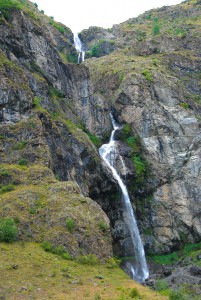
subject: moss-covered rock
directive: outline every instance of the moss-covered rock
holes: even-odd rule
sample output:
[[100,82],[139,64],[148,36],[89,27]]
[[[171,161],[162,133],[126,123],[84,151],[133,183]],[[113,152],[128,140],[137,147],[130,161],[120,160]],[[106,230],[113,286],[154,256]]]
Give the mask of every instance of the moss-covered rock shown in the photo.
[[[8,191],[0,195],[1,208],[0,215],[5,218],[11,218],[15,220],[18,231],[17,239],[25,241],[34,241],[41,242],[48,241],[55,247],[62,246],[74,257],[91,253],[102,259],[112,256],[110,231],[108,230],[103,232],[99,226],[100,222],[104,222],[109,225],[109,221],[99,205],[89,198],[82,196],[79,186],[71,181],[65,182],[58,182],[51,171],[47,168],[39,166],[27,167],[23,169],[15,165],[1,165],[1,178],[9,177],[10,181],[15,184],[14,190]],[[66,222],[68,218],[73,219],[75,226],[69,232]]]

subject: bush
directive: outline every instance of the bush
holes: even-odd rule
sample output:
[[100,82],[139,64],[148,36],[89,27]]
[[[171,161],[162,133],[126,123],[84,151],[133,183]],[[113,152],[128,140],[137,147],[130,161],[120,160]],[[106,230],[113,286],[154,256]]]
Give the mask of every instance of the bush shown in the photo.
[[145,173],[146,169],[145,163],[144,163],[142,158],[138,155],[136,155],[130,159],[132,160],[132,161],[134,165],[135,169],[137,175],[141,175]]
[[98,257],[97,259],[96,255],[92,254],[88,254],[90,255],[80,256],[78,258],[78,262],[82,263],[83,264],[90,265],[94,265],[98,264]]
[[38,8],[38,4],[36,3],[34,3],[34,5],[37,9]]
[[155,287],[157,291],[163,291],[167,289],[168,289],[168,285],[166,280],[164,279],[160,280],[157,280],[155,284]]
[[138,290],[136,289],[138,288],[133,288],[130,293],[130,297],[132,298],[136,298],[140,297],[140,294]]
[[99,226],[100,230],[104,231],[103,232],[107,231],[109,227],[108,226],[104,221],[100,221]]
[[109,259],[107,263],[107,268],[111,269],[119,267],[119,265],[121,261],[121,260],[118,259],[114,257],[113,257]]
[[66,225],[69,232],[72,232],[75,226],[74,220],[71,218],[67,218],[66,221]]
[[26,166],[28,164],[28,160],[23,158],[19,160],[18,163],[18,164],[22,166]]
[[50,242],[44,241],[41,245],[44,250],[48,252],[50,252],[56,255],[58,255],[65,259],[71,259],[71,257],[67,250],[61,245],[57,247],[54,247]]
[[158,35],[160,32],[160,28],[159,24],[155,24],[153,27],[153,31],[152,29],[153,35]]
[[189,107],[188,103],[184,102],[183,102],[179,104],[181,105],[180,106],[184,108],[184,109],[188,109]]
[[131,136],[132,132],[131,126],[128,124],[124,124],[122,131],[125,137],[126,138]]
[[154,66],[158,66],[158,59],[154,58],[152,61],[152,62]]
[[183,293],[183,292],[179,290],[177,291],[171,291],[169,296],[169,300],[187,300],[187,298]]
[[36,96],[35,98],[34,96],[33,102],[33,106],[34,108],[38,108],[40,105],[41,100],[42,102],[42,98]]
[[51,243],[46,241],[41,244],[41,245],[44,250],[48,252],[52,252],[53,247]]
[[17,229],[14,220],[12,219],[6,218],[8,219],[1,218],[0,221],[0,242],[14,242],[16,239],[17,233]]
[[153,79],[149,71],[149,70],[146,69],[142,71],[142,75],[149,81],[153,81]]

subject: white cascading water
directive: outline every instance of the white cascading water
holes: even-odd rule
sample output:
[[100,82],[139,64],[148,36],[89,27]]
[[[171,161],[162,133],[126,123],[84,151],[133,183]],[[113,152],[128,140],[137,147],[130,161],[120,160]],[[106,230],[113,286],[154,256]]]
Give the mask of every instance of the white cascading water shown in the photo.
[[111,134],[110,140],[108,144],[104,144],[100,147],[99,151],[100,155],[111,170],[114,177],[117,181],[122,191],[123,199],[125,206],[126,222],[129,229],[134,251],[135,263],[130,263],[132,262],[127,263],[127,268],[132,276],[133,279],[141,283],[145,281],[149,277],[149,273],[147,265],[143,246],[135,218],[130,200],[127,189],[121,178],[114,167],[114,164],[117,151],[116,144],[114,138],[116,130],[120,130],[122,127],[116,123],[111,113],[110,116],[112,120],[113,130]]
[[77,33],[74,33],[74,44],[76,49],[78,53],[78,64],[85,60],[85,51],[83,51],[82,43]]

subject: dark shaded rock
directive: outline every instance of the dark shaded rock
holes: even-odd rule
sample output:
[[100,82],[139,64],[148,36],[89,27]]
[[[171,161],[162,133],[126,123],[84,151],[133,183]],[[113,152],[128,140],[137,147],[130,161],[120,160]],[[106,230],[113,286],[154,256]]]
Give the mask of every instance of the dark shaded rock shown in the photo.
[[166,275],[166,277],[171,275],[172,273],[172,271],[170,270],[164,270],[163,273],[165,277]]
[[197,277],[201,277],[201,267],[196,266],[192,266],[189,270],[190,274]]

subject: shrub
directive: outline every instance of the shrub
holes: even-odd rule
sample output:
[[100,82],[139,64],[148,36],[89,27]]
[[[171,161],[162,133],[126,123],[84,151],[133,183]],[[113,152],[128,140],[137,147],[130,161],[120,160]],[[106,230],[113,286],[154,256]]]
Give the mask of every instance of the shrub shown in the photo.
[[96,255],[92,254],[88,254],[90,255],[80,256],[78,258],[78,262],[82,263],[83,264],[90,265],[94,265],[98,264],[98,257],[97,259]]
[[140,148],[139,150],[140,146],[139,148],[139,141],[138,137],[129,137],[124,141],[128,144],[127,145],[133,148],[134,152],[139,152]]
[[36,96],[35,98],[34,96],[33,102],[33,106],[34,108],[38,108],[40,105],[41,100],[42,102],[42,98]]
[[107,229],[108,230],[109,227],[108,226],[104,221],[100,221],[99,225],[100,231],[101,229],[104,233]]
[[132,298],[136,298],[140,297],[140,294],[138,290],[136,289],[138,288],[133,288],[130,293],[130,297]]
[[16,239],[17,233],[17,229],[14,220],[12,219],[6,218],[8,219],[1,218],[0,221],[0,241],[3,242],[14,242]]
[[130,125],[128,124],[124,124],[122,131],[125,136],[125,138],[128,137],[132,134],[132,130]]
[[155,24],[153,27],[153,31],[152,29],[153,35],[158,35],[160,32],[160,28],[159,24]]
[[46,241],[44,241],[41,245],[44,250],[48,252],[52,252],[53,247],[51,243]]
[[188,103],[184,102],[183,102],[179,104],[181,105],[180,106],[184,108],[184,109],[188,109],[189,107]]
[[23,158],[19,160],[18,163],[18,164],[22,166],[26,166],[28,164],[28,160]]
[[152,62],[154,66],[158,66],[158,59],[154,58],[152,61]]
[[111,269],[119,267],[119,265],[121,261],[121,260],[118,259],[114,257],[113,257],[109,259],[107,263],[107,268]]
[[146,169],[145,163],[144,163],[142,159],[139,155],[136,155],[131,158],[131,159],[134,165],[135,169],[137,175],[141,175],[144,174],[144,173]]
[[72,232],[75,226],[74,220],[71,218],[67,218],[66,221],[66,225],[69,232]]
[[168,285],[166,280],[162,279],[161,280],[157,280],[155,284],[155,287],[157,291],[163,291],[167,289],[168,289]]
[[153,81],[153,79],[149,71],[149,70],[146,69],[142,71],[142,75],[149,81]]
[[65,259],[71,259],[71,257],[67,250],[61,245],[57,247],[54,247],[50,242],[44,241],[41,245],[44,250],[48,252],[50,252],[56,255],[58,255]]
[[171,291],[169,296],[169,300],[187,300],[187,297],[183,294],[184,293],[180,290],[176,291]]
[[44,14],[44,10],[41,10],[41,13]]

